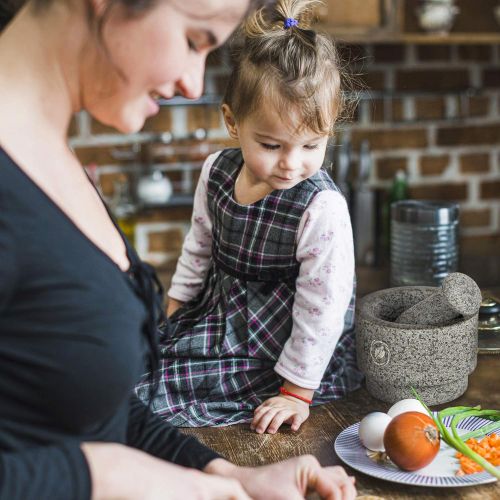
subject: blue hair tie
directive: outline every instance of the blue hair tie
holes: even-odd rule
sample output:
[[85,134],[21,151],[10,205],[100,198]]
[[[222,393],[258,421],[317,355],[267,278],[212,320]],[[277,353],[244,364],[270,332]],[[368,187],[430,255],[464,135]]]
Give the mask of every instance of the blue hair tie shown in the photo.
[[288,29],[295,26],[298,26],[298,20],[297,20],[293,18],[286,18],[284,22],[284,29]]

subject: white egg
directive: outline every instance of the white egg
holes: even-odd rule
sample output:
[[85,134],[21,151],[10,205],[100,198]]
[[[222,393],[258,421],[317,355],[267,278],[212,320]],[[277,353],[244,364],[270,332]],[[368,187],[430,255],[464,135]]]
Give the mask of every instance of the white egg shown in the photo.
[[374,412],[365,416],[360,423],[358,434],[360,440],[365,447],[373,451],[385,451],[383,440],[384,433],[386,428],[392,419],[388,414],[380,412]]
[[387,414],[393,418],[402,413],[413,411],[420,412],[428,415],[428,413],[423,405],[416,399],[410,398],[408,399],[404,399],[395,403],[388,411]]

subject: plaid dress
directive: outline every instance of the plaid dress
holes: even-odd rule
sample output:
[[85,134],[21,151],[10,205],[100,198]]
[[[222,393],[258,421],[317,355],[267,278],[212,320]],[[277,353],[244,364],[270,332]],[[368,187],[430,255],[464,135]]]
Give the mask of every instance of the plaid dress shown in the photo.
[[[291,189],[275,191],[252,205],[239,205],[233,198],[234,184],[243,162],[240,149],[223,150],[212,166],[208,182],[208,206],[212,222],[212,252],[211,265],[201,290],[194,298],[183,305],[160,330],[160,382],[152,403],[152,410],[174,425],[190,427],[227,425],[251,421],[254,409],[265,400],[277,394],[283,379],[273,370],[292,329],[292,311],[296,281],[300,266],[295,255],[297,233],[302,215],[316,194],[325,189],[338,190],[324,169]],[[354,292],[345,318],[344,329],[321,383],[314,395],[314,405],[339,398],[359,386],[361,376],[356,367],[353,324]],[[138,395],[146,400],[149,391],[148,382],[137,386]]]

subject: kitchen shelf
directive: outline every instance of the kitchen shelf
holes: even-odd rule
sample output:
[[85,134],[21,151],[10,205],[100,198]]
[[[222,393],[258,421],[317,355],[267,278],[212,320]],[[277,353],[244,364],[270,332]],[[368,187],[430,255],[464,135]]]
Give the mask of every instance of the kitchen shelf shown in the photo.
[[[500,44],[500,33],[452,33],[445,35],[434,35],[415,33],[407,33],[400,36],[402,43],[417,44],[457,44],[463,45]],[[396,38],[396,43],[398,43]]]
[[222,96],[214,94],[206,94],[197,99],[190,99],[180,96],[175,96],[169,99],[160,99],[158,102],[160,106],[187,106],[210,105],[220,105]]
[[476,33],[458,32],[441,35],[422,33],[396,33],[380,31],[368,32],[344,31],[333,31],[331,27],[324,25],[320,25],[315,28],[320,32],[329,33],[337,43],[354,44],[406,44],[429,45],[482,45],[500,44],[500,32],[482,33]]
[[[482,94],[482,89],[473,87],[461,89],[439,90],[421,90],[404,91],[388,90],[365,90],[344,92],[347,98],[351,97],[361,101],[365,100],[382,99],[387,98],[391,99],[395,98],[443,95],[463,96],[467,97],[478,96]],[[223,100],[221,95],[211,95],[203,96],[196,100],[190,100],[176,96],[170,100],[164,100],[159,103],[164,106],[181,106],[186,105],[191,106],[212,104],[210,105],[218,105]]]
[[327,10],[318,16],[319,21],[315,25],[315,29],[329,34],[339,42],[349,44],[375,44],[379,43],[390,44],[463,45],[500,44],[500,26],[494,16],[498,5],[498,0],[454,0],[458,10],[458,15],[453,20],[451,32],[445,34],[429,33],[421,29],[417,13],[422,4],[420,0],[373,0],[367,4],[367,8],[373,11],[378,2],[379,16],[372,13],[371,19],[368,10],[364,24],[359,23],[355,13],[347,5],[340,8],[338,0],[330,0],[336,7],[337,17],[333,18]]
[[178,207],[192,207],[194,202],[194,196],[191,194],[173,194],[167,202],[168,203],[158,204],[154,204],[140,205],[138,211],[140,215],[153,211],[167,209]]
[[473,87],[469,87],[461,89],[439,90],[413,90],[409,91],[401,90],[375,90],[353,91],[345,92],[346,97],[352,97],[358,100],[388,99],[392,99],[408,97],[448,96],[471,97],[476,97],[482,95],[482,89]]

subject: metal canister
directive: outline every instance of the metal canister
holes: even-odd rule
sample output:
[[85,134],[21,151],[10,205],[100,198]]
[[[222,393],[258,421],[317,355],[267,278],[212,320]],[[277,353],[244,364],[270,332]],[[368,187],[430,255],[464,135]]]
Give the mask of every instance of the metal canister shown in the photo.
[[414,285],[439,286],[443,280],[449,273],[457,271],[458,267],[459,249],[458,241],[459,219],[459,208],[456,203],[419,200],[406,200],[391,203],[391,286],[410,286]]

